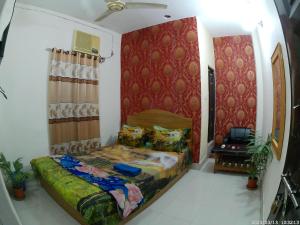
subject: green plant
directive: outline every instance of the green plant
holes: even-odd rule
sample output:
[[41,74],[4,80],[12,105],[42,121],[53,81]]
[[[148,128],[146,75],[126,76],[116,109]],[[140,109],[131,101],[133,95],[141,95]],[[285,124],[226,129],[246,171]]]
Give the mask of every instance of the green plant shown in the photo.
[[25,182],[29,177],[29,173],[23,171],[23,166],[22,161],[21,163],[22,158],[19,158],[12,163],[6,160],[6,159],[3,153],[0,153],[0,167],[8,177],[11,180],[13,188],[17,189],[20,188],[25,188]]
[[250,167],[248,171],[249,177],[255,179],[255,178],[260,179],[264,173],[266,169],[268,162],[272,157],[273,156],[271,146],[271,135],[268,135],[268,136],[267,140],[264,140],[264,138],[258,135],[252,134],[248,137],[249,143],[247,146],[247,151],[250,156],[250,159],[246,161],[250,162]]

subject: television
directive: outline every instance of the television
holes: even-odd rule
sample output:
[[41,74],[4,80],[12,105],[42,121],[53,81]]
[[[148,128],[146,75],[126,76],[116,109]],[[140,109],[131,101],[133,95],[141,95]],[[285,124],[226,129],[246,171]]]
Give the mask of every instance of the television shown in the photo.
[[5,46],[9,29],[10,25],[10,24],[14,10],[14,8],[16,0],[1,0],[0,3],[0,65],[4,56]]

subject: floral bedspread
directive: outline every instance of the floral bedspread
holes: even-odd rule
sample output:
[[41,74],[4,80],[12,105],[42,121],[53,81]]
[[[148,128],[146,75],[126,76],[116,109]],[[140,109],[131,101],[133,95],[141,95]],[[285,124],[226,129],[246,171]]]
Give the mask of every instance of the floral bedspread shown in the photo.
[[89,183],[99,187],[103,190],[109,193],[114,197],[117,202],[119,207],[123,212],[122,214],[125,219],[133,210],[137,208],[139,204],[143,202],[143,196],[140,190],[136,185],[132,183],[128,183],[127,180],[120,178],[116,176],[112,176],[108,173],[99,168],[94,167],[82,162],[78,160],[74,157],[69,155],[65,155],[61,156],[57,156],[52,158],[61,165],[61,166],[72,174],[81,178]]
[[[80,156],[76,156],[77,160],[83,163],[84,167],[80,168],[81,171],[96,174],[101,177],[106,177],[110,176],[125,180],[128,190],[131,191],[131,200],[136,203],[140,201],[139,190],[144,198],[140,205],[148,201],[171,181],[175,178],[177,174],[185,168],[189,162],[190,156],[188,148],[184,153],[154,151],[149,149],[139,148],[132,148],[121,145],[113,145],[115,146],[106,147],[99,151],[93,152],[87,155]],[[114,225],[119,223],[123,217],[128,215],[134,208],[128,207],[125,211],[125,201],[124,196],[117,190],[114,194],[106,191],[98,185],[95,185],[71,173],[60,165],[56,160],[51,157],[42,157],[32,160],[31,164],[33,168],[70,206],[79,211],[88,224],[93,225]],[[142,173],[134,177],[125,176],[113,170],[113,166],[117,163],[124,163],[142,169]],[[120,201],[123,206],[120,211]]]

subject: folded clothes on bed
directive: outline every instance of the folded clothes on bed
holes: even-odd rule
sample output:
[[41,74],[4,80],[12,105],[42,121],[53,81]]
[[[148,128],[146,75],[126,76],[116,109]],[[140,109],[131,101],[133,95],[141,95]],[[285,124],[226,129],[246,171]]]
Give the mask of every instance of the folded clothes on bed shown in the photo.
[[[81,178],[86,181],[100,187],[104,191],[108,192],[114,197],[117,202],[119,207],[123,210],[123,217],[126,217],[136,208],[143,202],[143,196],[140,190],[136,185],[132,183],[128,183],[128,181],[116,176],[112,176],[98,168],[88,165],[78,160],[72,156],[68,155],[57,157],[52,158],[61,165],[61,166],[72,174]],[[130,173],[134,174],[137,172],[131,169]]]
[[139,175],[141,173],[141,169],[136,167],[130,166],[126,164],[120,163],[116,163],[118,164],[115,164],[113,168],[118,172],[124,175],[133,177]]

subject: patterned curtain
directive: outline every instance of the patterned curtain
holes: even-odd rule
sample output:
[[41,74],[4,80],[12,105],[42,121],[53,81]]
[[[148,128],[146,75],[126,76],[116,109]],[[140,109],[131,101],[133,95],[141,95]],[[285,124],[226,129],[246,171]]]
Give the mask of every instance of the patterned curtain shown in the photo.
[[65,154],[65,153],[77,155],[84,154],[100,148],[100,132],[99,117],[98,94],[98,78],[99,68],[98,57],[91,56],[84,54],[72,52],[65,52],[61,50],[53,49],[50,68],[48,94],[49,107],[48,112],[50,140],[50,154]]

